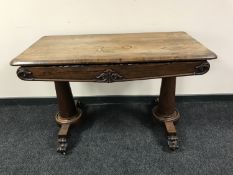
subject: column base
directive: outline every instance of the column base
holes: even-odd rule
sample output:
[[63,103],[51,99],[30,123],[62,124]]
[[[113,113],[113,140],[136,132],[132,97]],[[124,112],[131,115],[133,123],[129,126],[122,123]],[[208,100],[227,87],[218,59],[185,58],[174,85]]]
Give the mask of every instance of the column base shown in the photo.
[[159,121],[163,123],[164,123],[166,132],[167,132],[167,143],[170,150],[174,151],[179,148],[179,143],[176,130],[174,123],[179,120],[180,116],[179,112],[175,109],[175,110],[172,114],[168,115],[160,114],[158,111],[158,106],[155,106],[152,110],[153,117],[154,121]]
[[77,114],[68,118],[66,117],[67,118],[62,117],[58,112],[55,117],[56,122],[60,125],[65,124],[69,124],[71,125],[77,123],[80,119],[82,115],[82,111],[81,109],[77,109],[78,113],[77,111]]
[[77,108],[77,114],[68,118],[66,118],[62,117],[58,112],[55,117],[57,123],[61,126],[58,133],[58,143],[57,152],[62,154],[65,155],[67,154],[68,142],[68,136],[71,125],[73,125],[79,122],[81,118],[82,114],[82,110],[79,108]]
[[160,114],[158,111],[158,106],[156,106],[152,109],[152,113],[154,117],[154,119],[155,119],[161,122],[176,122],[178,119],[179,121],[180,115],[179,113],[178,110],[175,109],[175,110],[172,114],[168,115],[164,114]]

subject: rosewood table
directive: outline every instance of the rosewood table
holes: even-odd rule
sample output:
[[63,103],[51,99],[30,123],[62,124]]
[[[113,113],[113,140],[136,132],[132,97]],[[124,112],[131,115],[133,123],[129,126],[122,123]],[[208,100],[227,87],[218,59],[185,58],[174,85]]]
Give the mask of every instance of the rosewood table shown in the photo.
[[160,33],[141,33],[119,34],[80,35],[62,36],[44,36],[12,61],[11,65],[16,66],[20,66],[17,71],[19,79],[33,81],[54,81],[57,97],[59,110],[55,118],[57,123],[61,126],[58,135],[58,147],[57,151],[63,154],[66,154],[68,144],[67,139],[69,127],[79,121],[82,114],[80,103],[75,104],[69,83],[70,81],[107,83],[158,78],[162,78],[161,90],[157,105],[152,110],[153,118],[163,123],[167,132],[168,138],[168,145],[170,149],[175,150],[178,146],[178,140],[174,123],[181,117],[175,106],[175,95],[176,77],[182,76],[199,75],[205,74],[209,70],[210,66],[207,60],[218,58],[216,55],[186,33],[184,32],[162,32]]

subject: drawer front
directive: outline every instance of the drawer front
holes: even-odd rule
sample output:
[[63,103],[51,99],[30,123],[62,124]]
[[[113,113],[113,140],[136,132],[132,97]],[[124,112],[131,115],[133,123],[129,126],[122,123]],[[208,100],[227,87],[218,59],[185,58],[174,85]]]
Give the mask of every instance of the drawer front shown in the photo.
[[44,66],[32,67],[28,66],[21,67],[17,70],[17,74],[20,79],[25,80],[32,80],[55,81],[69,81],[92,82],[99,82],[108,83],[124,81],[138,80],[158,78],[166,77],[179,76],[198,75],[206,73],[209,69],[210,65],[207,61],[195,61],[191,62],[177,62],[155,63],[133,64],[126,64],[96,65],[78,65],[56,66]]

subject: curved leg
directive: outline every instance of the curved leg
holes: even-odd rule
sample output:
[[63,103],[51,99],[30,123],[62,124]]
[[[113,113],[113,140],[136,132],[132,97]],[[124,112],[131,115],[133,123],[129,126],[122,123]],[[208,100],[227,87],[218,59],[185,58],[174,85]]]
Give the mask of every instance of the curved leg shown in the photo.
[[69,82],[55,82],[55,87],[57,96],[58,104],[59,111],[56,116],[56,122],[60,125],[61,125],[58,135],[58,145],[57,152],[64,154],[66,154],[68,145],[67,139],[70,126],[75,123],[79,121],[80,118],[82,113],[80,109],[78,108],[76,108],[73,98],[72,92],[70,87]]
[[155,118],[155,119],[160,121],[164,123],[168,136],[168,145],[170,149],[174,150],[178,148],[178,140],[175,127],[174,122],[178,120],[180,116],[178,111],[176,110],[175,105],[175,91],[176,81],[176,77],[169,77],[167,78],[162,78],[162,81],[160,93],[158,106],[154,107],[152,111]]

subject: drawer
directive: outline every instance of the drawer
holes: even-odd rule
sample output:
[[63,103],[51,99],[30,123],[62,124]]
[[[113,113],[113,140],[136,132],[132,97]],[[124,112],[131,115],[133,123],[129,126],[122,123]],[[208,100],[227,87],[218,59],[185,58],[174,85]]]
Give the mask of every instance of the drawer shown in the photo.
[[170,62],[160,63],[126,64],[108,64],[106,65],[102,64],[96,65],[98,64],[92,65],[88,64],[80,65],[53,66],[41,66],[35,67],[25,66],[21,67],[17,70],[17,74],[20,79],[25,80],[34,80],[57,81],[69,81],[92,82],[99,82],[108,83],[124,81],[139,80],[150,79],[176,76],[174,77],[183,76],[194,75],[198,74],[198,75],[206,73],[209,69],[210,65],[207,61],[193,61],[189,62]]

